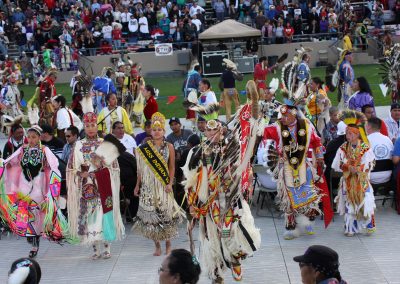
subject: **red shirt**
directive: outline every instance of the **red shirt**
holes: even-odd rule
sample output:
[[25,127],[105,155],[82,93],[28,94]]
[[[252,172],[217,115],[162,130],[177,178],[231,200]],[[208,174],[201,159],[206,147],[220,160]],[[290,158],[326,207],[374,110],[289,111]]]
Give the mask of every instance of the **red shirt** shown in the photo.
[[388,137],[389,137],[389,135],[387,127],[385,122],[381,120],[381,126],[380,133]]
[[157,112],[158,110],[158,106],[157,102],[153,96],[151,96],[146,102],[146,104],[143,111],[144,115],[146,119],[146,120],[150,120],[153,114]]
[[266,89],[266,82],[265,84],[267,74],[270,70],[270,68],[262,68],[262,64],[261,63],[257,63],[255,66],[254,73],[254,81],[256,82],[258,89]]
[[294,33],[294,29],[291,27],[285,27],[284,29],[284,33],[286,37],[289,37],[293,35]]
[[112,30],[112,36],[113,40],[121,40],[122,38],[122,31],[119,29],[116,29]]

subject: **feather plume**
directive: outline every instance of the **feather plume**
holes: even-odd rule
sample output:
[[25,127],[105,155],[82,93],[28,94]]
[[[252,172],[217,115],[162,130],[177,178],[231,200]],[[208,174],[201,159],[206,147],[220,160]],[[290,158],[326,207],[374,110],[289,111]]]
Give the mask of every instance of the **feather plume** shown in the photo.
[[40,116],[39,115],[39,110],[36,104],[34,104],[32,109],[28,104],[28,119],[31,126],[36,125],[39,123]]
[[278,58],[277,63],[281,63],[287,59],[288,57],[288,53],[284,53],[283,55]]
[[331,92],[333,92],[335,89],[337,85],[337,80],[334,79],[334,74],[336,70],[336,68],[331,64],[330,64],[326,67],[325,72],[325,80],[326,84]]

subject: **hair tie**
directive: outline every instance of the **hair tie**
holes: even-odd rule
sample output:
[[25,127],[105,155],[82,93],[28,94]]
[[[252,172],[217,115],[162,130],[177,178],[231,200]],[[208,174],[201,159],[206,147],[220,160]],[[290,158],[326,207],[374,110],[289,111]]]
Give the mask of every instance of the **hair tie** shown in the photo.
[[200,265],[200,264],[196,256],[194,254],[192,257],[192,263],[195,265]]

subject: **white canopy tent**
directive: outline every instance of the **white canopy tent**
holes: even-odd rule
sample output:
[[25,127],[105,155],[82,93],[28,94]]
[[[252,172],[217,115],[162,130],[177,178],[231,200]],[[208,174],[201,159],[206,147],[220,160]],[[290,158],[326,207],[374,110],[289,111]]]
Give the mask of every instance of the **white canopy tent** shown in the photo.
[[261,35],[261,31],[231,19],[228,19],[209,28],[200,34],[199,37],[200,40],[215,40],[231,38],[260,37]]

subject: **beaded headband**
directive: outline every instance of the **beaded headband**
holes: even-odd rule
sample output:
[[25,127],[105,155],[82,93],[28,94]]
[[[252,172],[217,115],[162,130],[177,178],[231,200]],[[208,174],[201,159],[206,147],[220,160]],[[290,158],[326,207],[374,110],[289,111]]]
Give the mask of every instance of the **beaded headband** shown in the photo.
[[34,125],[28,129],[28,133],[29,131],[33,131],[36,132],[39,136],[41,135],[43,131],[41,127],[37,125]]
[[87,112],[89,113],[85,113],[83,117],[83,123],[86,124],[93,123],[97,123],[97,116],[96,114],[92,112]]
[[159,112],[157,112],[153,114],[151,118],[151,126],[153,129],[156,128],[160,128],[165,129],[165,122],[166,120],[164,115]]

